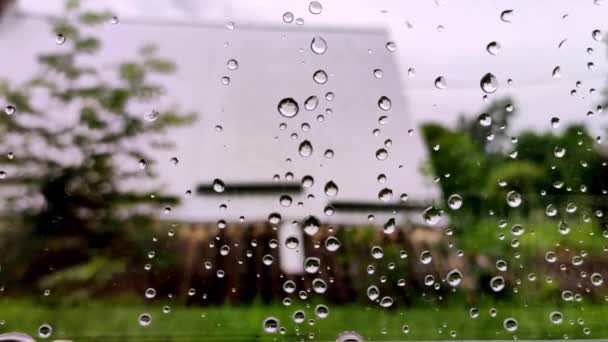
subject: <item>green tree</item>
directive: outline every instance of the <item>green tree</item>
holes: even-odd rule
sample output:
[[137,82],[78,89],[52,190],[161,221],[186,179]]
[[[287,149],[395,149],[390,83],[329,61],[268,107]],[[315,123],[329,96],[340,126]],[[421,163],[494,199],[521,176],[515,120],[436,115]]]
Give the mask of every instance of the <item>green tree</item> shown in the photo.
[[52,25],[59,47],[56,52],[39,54],[38,68],[28,80],[18,85],[5,81],[0,82],[0,95],[6,103],[6,115],[0,116],[0,144],[5,151],[0,159],[3,226],[5,246],[0,248],[3,271],[0,277],[33,287],[52,287],[62,283],[65,291],[77,289],[85,295],[102,289],[115,273],[126,270],[137,253],[142,235],[154,222],[152,214],[158,207],[177,204],[177,198],[164,195],[157,189],[131,190],[124,186],[125,181],[155,177],[148,153],[155,148],[171,147],[163,134],[167,129],[192,122],[196,113],[183,113],[177,108],[149,108],[146,113],[133,112],[133,107],[142,106],[165,93],[161,84],[152,81],[150,75],[169,74],[175,70],[173,63],[157,56],[155,46],[145,46],[140,49],[138,58],[113,65],[109,70],[98,65],[94,58],[101,49],[101,41],[91,34],[96,26],[110,24],[111,14],[81,11],[77,1],[67,1],[65,17],[53,21]]

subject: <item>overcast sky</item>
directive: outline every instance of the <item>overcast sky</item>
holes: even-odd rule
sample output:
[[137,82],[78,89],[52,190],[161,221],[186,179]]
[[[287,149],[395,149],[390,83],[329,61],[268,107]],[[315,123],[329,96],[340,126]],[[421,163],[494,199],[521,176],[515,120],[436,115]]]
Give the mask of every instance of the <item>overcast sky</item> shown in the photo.
[[[201,111],[201,119],[192,130],[175,136],[180,147],[175,153],[181,160],[178,169],[167,163],[170,155],[158,154],[163,175],[175,192],[181,193],[201,182],[208,182],[215,178],[270,181],[274,174],[294,173],[297,180],[307,173],[317,173],[316,200],[301,210],[281,208],[273,197],[271,205],[258,203],[257,215],[277,210],[299,216],[313,211],[320,214],[328,201],[322,191],[325,182],[334,179],[341,187],[339,199],[376,199],[380,188],[391,187],[395,192],[394,202],[402,192],[424,197],[437,192],[420,174],[420,163],[425,159],[419,137],[410,137],[404,132],[426,121],[454,122],[460,112],[478,115],[484,106],[479,81],[484,74],[491,72],[498,78],[499,88],[489,99],[512,95],[518,114],[515,123],[516,128],[550,129],[550,118],[557,115],[565,122],[586,122],[599,136],[606,114],[587,117],[586,113],[600,101],[608,73],[605,44],[592,38],[593,30],[608,31],[608,3],[589,0],[518,0],[332,1],[321,1],[324,10],[318,15],[310,14],[308,1],[237,0],[233,1],[159,0],[82,1],[98,8],[110,8],[121,21],[118,25],[107,25],[99,31],[106,43],[102,61],[128,57],[134,45],[154,39],[177,63],[181,70],[167,84],[170,89],[168,103],[175,99],[186,108]],[[8,24],[0,34],[0,47],[6,51],[3,55],[8,64],[24,64],[42,49],[57,49],[52,36],[33,18],[21,26]],[[336,113],[322,124],[315,122],[314,115],[302,112],[296,119],[287,120],[276,114],[276,104],[281,97],[294,97],[301,101],[314,91],[321,97],[327,89],[336,92],[335,103],[321,103],[319,110],[331,107]],[[20,0],[20,11],[33,16],[62,13],[63,0]],[[393,108],[379,138],[371,136],[372,129],[378,127],[376,101],[382,94],[393,98]],[[226,73],[226,60],[233,57],[241,63],[228,88],[219,84],[219,78]],[[311,37],[321,32],[327,41],[328,53],[316,57],[309,49]],[[387,138],[394,140],[388,161],[379,165],[373,154]],[[321,92],[310,78],[316,68],[325,68],[331,79]],[[304,138],[312,141],[317,153],[305,161],[297,153],[297,146]],[[233,219],[253,208],[250,202],[232,203],[230,215]],[[305,21],[303,25],[285,24],[281,18],[287,10]],[[201,203],[185,202],[185,216],[201,215]],[[26,68],[4,69],[2,76],[19,79]],[[494,40],[502,46],[496,56],[489,54],[485,47]],[[448,88],[440,90],[433,85],[439,75],[445,78]],[[372,70],[377,67],[384,69],[383,80],[373,79]],[[500,14],[505,10],[514,10],[509,22],[501,21]],[[321,154],[328,148],[334,149],[336,156],[329,161]],[[397,43],[397,50],[391,54],[384,46],[389,40]],[[381,171],[388,176],[387,184],[379,184],[376,177]],[[560,65],[562,77],[554,80],[551,70]],[[303,132],[300,127],[305,121],[312,125],[311,132]],[[578,80],[582,83],[575,96],[569,95]],[[284,120],[289,128],[280,132],[277,125]],[[224,27],[228,23],[235,23],[234,31]],[[289,137],[294,131],[300,135],[296,140]],[[587,69],[588,62],[596,64],[592,71]],[[408,69],[416,69],[413,77],[408,76]],[[598,90],[595,95],[588,94],[591,87]],[[217,203],[213,203],[213,215],[217,215]],[[221,134],[214,129],[218,125],[223,127]]]

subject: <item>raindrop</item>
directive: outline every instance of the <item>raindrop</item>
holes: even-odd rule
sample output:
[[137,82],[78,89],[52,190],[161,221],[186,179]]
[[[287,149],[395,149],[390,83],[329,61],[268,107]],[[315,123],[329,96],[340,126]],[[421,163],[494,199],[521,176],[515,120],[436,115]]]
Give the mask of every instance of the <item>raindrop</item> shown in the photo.
[[305,271],[310,274],[313,274],[318,272],[320,268],[320,259],[315,257],[309,257],[305,259],[304,263]]
[[430,225],[434,225],[438,223],[440,220],[442,215],[441,211],[433,206],[426,208],[423,213],[423,217],[426,223]]
[[381,161],[383,161],[387,159],[388,155],[387,149],[381,148],[376,151],[376,158]]
[[51,326],[48,324],[43,324],[39,326],[38,331],[38,335],[39,337],[44,339],[49,338],[52,334],[53,330]]
[[66,37],[62,34],[57,34],[56,37],[55,41],[57,45],[61,45],[65,43],[66,39]]
[[435,78],[434,84],[437,89],[444,89],[448,86],[447,85],[445,78],[442,76]]
[[430,251],[424,250],[420,255],[420,262],[423,264],[427,264],[431,263],[432,259],[432,255]]
[[446,280],[450,286],[455,287],[459,285],[462,281],[463,278],[461,273],[458,269],[454,269],[447,273]]
[[500,18],[503,22],[510,23],[512,22],[513,14],[514,11],[511,9],[501,11]]
[[599,273],[593,273],[590,278],[591,282],[593,286],[599,286],[603,284],[603,276]]
[[499,292],[503,290],[505,286],[505,282],[503,277],[501,276],[494,276],[490,281],[490,285],[491,289],[495,292]]
[[498,43],[494,41],[491,41],[486,47],[487,52],[494,56],[498,55],[499,52],[501,48],[501,45]]
[[562,324],[563,320],[563,315],[561,312],[557,311],[554,311],[549,314],[549,319],[551,323],[558,325],[558,324]]
[[498,85],[498,82],[496,78],[493,74],[489,73],[488,73],[482,77],[480,81],[480,86],[483,91],[488,94],[494,93],[497,89]]
[[284,98],[279,102],[278,106],[278,110],[281,115],[288,118],[292,118],[298,114],[299,108],[298,103],[292,98]]
[[373,72],[374,77],[378,79],[382,78],[383,76],[383,71],[380,69],[374,69]]
[[393,196],[393,192],[392,190],[388,188],[385,188],[379,191],[378,198],[382,201],[387,202],[391,200]]
[[319,102],[318,97],[313,95],[313,96],[308,97],[305,101],[305,108],[307,111],[311,111],[317,108]]
[[148,313],[143,313],[138,317],[138,321],[140,325],[140,326],[145,327],[150,325],[152,321],[152,316]]
[[320,55],[325,53],[327,49],[327,43],[323,38],[319,36],[314,36],[311,42],[311,50],[316,54]]
[[291,206],[292,202],[292,198],[290,196],[286,195],[282,195],[279,200],[280,205],[284,207],[288,207]]
[[456,210],[460,209],[463,203],[462,197],[461,196],[457,194],[452,194],[454,195],[449,196],[448,201],[448,205],[452,210]]
[[310,215],[305,218],[302,225],[305,233],[310,236],[315,235],[320,229],[321,224],[318,218],[314,216]]
[[370,286],[369,286],[367,290],[367,294],[368,298],[372,301],[374,301],[378,298],[380,293],[378,287],[377,287],[374,285]]
[[329,310],[327,306],[322,304],[320,304],[315,307],[315,315],[321,319],[323,319],[327,318],[329,314]]
[[212,186],[214,191],[218,193],[220,193],[224,191],[225,189],[225,185],[223,181],[219,179],[215,179],[213,180],[213,184]]
[[341,243],[338,238],[337,238],[333,236],[329,236],[325,241],[325,246],[326,250],[330,252],[334,252],[338,250],[341,246]]
[[304,140],[299,146],[298,150],[300,155],[303,157],[309,157],[311,156],[313,152],[313,148],[311,143],[307,140]]
[[386,49],[390,52],[395,52],[397,49],[397,44],[394,42],[390,41],[386,43]]
[[518,328],[518,321],[513,318],[506,318],[503,322],[503,327],[509,332],[515,332]]
[[378,106],[381,110],[386,111],[390,110],[392,105],[392,104],[391,100],[387,97],[386,96],[382,96],[378,101]]
[[552,73],[552,77],[555,79],[561,78],[562,76],[561,72],[561,68],[560,66],[556,66],[553,70]]
[[489,127],[492,123],[492,118],[489,114],[485,113],[483,113],[479,116],[478,120],[479,124],[484,127]]
[[144,115],[144,119],[149,122],[153,122],[157,120],[160,114],[158,111],[154,110],[153,110],[145,114]]
[[10,105],[9,105],[5,107],[5,110],[4,110],[7,115],[11,115],[15,113],[16,110],[14,106]]
[[332,181],[328,181],[330,182],[327,182],[324,188],[324,191],[327,196],[330,197],[336,196],[338,193],[338,186]]
[[238,69],[239,65],[237,61],[234,59],[229,59],[226,65],[229,70],[234,70]]
[[601,31],[598,29],[592,31],[592,38],[596,41],[601,41],[602,35]]
[[279,328],[279,324],[280,324],[278,319],[274,317],[267,317],[263,322],[263,328],[264,332],[273,334],[277,332]]
[[328,78],[327,74],[326,73],[324,70],[317,70],[313,75],[313,80],[318,84],[324,84],[327,82]]
[[311,1],[309,5],[309,9],[310,13],[317,15],[321,13],[323,8],[320,2],[318,1]]
[[299,245],[299,240],[297,237],[293,236],[290,236],[286,238],[285,242],[285,246],[289,249],[294,249],[298,247]]
[[513,208],[521,206],[522,200],[521,196],[518,192],[514,191],[510,191],[507,193],[506,200],[508,205]]
[[285,12],[283,15],[283,21],[288,24],[293,22],[294,18],[294,17],[293,13],[289,12]]

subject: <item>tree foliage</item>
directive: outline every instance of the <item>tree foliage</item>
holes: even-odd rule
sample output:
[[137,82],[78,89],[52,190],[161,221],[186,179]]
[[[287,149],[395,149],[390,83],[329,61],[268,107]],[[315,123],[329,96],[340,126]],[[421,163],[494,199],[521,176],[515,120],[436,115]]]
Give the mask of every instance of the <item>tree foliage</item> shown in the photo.
[[[65,16],[52,22],[52,31],[66,39],[55,51],[38,55],[38,67],[25,82],[18,84],[4,80],[0,82],[0,96],[6,104],[6,115],[0,115],[0,143],[5,153],[0,157],[2,208],[4,233],[11,235],[10,243],[0,249],[3,256],[3,277],[34,285],[57,285],[63,271],[72,286],[80,286],[99,279],[109,280],[108,274],[124,269],[141,239],[141,231],[149,228],[153,222],[152,210],[161,206],[178,203],[176,198],[162,194],[159,189],[131,190],[123,184],[133,179],[154,178],[150,152],[155,148],[168,145],[163,134],[170,128],[190,123],[195,119],[195,113],[182,113],[177,107],[163,108],[149,108],[151,101],[166,93],[161,84],[153,81],[151,76],[174,72],[175,64],[158,56],[155,46],[144,46],[139,51],[138,58],[102,68],[95,57],[99,54],[103,42],[91,34],[99,25],[109,25],[111,16],[107,13],[80,11],[77,1],[68,1]],[[147,161],[147,166],[143,169],[138,166],[139,161]],[[147,113],[138,112],[135,108],[148,107]]]

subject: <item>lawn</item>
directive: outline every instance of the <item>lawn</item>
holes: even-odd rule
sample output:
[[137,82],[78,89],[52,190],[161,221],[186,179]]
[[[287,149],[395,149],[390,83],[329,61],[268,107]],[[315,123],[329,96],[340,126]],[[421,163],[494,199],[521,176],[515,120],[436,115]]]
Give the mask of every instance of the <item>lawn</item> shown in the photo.
[[[314,306],[294,302],[290,307],[272,305],[197,307],[174,306],[168,314],[162,312],[163,305],[151,306],[101,303],[95,302],[85,306],[40,306],[31,302],[4,300],[0,302],[0,333],[19,331],[35,336],[40,325],[46,322],[53,327],[53,335],[48,339],[69,339],[77,341],[242,341],[258,339],[283,341],[304,340],[335,340],[339,333],[345,331],[356,331],[369,340],[393,340],[490,339],[562,339],[566,334],[569,339],[586,338],[600,339],[608,337],[608,326],[604,323],[608,314],[608,306],[597,304],[564,303],[563,307],[540,305],[525,307],[506,302],[479,306],[479,316],[473,320],[469,314],[469,307],[462,304],[445,304],[438,307],[433,305],[387,309],[374,306],[330,306],[329,316],[323,320],[314,317]],[[262,321],[269,316],[277,317],[286,331],[284,335],[263,333]],[[518,323],[518,329],[513,333],[507,332],[503,325],[504,319],[514,317]],[[305,310],[306,322],[296,325],[290,318],[295,310]],[[564,318],[563,323],[557,325],[550,322],[549,315],[554,310],[562,311]],[[145,312],[152,314],[152,322],[148,327],[139,326],[138,317]],[[494,318],[489,313],[492,307],[498,311]],[[409,333],[403,333],[403,327],[406,323],[409,327]],[[308,324],[311,318],[315,318],[314,325]],[[590,330],[588,335],[583,332],[586,327]]]

